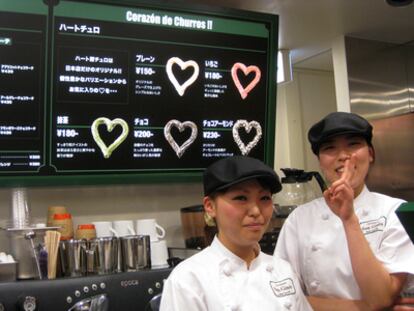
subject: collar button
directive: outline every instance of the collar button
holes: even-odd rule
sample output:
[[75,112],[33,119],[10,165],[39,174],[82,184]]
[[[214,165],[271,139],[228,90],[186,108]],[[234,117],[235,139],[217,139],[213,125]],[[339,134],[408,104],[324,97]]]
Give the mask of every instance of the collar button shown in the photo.
[[223,274],[227,276],[231,276],[232,272],[230,267],[226,265],[225,267],[224,265],[222,272],[225,273]]
[[315,289],[318,288],[319,284],[319,282],[318,281],[314,281],[310,283],[311,288]]

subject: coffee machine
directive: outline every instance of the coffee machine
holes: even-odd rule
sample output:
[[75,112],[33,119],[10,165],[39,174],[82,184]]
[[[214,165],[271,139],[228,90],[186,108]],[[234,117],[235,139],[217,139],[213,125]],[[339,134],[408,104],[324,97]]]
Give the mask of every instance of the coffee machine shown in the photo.
[[[319,173],[314,171],[306,172],[304,170],[292,168],[284,168],[281,169],[285,176],[281,178],[282,186],[282,190],[273,196],[274,213],[273,214],[267,231],[263,236],[259,243],[263,252],[270,254],[272,254],[276,245],[279,233],[284,222],[288,215],[299,205],[310,201],[321,195],[326,189],[326,185],[322,177]],[[313,177],[317,181],[316,185],[312,184]]]
[[[285,176],[281,178],[282,186],[282,190],[273,197],[276,215],[280,217],[287,217],[297,206],[310,201],[322,195],[327,187],[321,175],[315,171],[306,172],[302,169],[290,168],[283,168],[281,169]],[[314,177],[317,182],[318,188],[316,191],[315,187],[311,182]]]
[[0,310],[11,311],[34,311],[43,310],[76,311],[133,311],[137,310],[148,311],[156,311],[162,292],[164,281],[171,272],[171,268],[164,269],[150,269],[138,271],[81,277],[61,278],[50,280],[29,280],[10,282],[0,282]]

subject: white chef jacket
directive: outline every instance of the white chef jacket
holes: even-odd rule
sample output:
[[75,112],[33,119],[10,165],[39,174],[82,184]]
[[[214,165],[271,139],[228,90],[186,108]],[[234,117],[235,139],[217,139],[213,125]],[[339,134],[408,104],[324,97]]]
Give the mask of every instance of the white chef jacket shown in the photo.
[[[353,274],[345,233],[341,220],[330,210],[323,197],[297,207],[287,218],[279,235],[275,251],[275,255],[287,260],[292,266],[298,275],[304,291],[308,295],[349,299],[361,299],[360,291]],[[390,273],[404,272],[414,274],[414,246],[394,211],[405,201],[376,193],[370,192],[365,185],[363,190],[354,201],[354,208],[365,236],[373,252],[378,259]]]
[[265,254],[261,252],[251,263],[248,270],[245,262],[230,251],[215,236],[211,246],[183,261],[173,270],[164,285],[161,302],[161,311],[253,311],[281,310],[300,311],[312,310],[305,297],[296,276],[288,263],[282,259]]

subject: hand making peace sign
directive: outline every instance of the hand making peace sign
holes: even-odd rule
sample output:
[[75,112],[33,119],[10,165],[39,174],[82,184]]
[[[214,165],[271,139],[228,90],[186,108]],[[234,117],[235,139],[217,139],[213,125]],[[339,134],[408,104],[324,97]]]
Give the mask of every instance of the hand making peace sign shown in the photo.
[[356,155],[352,154],[349,158],[345,160],[344,165],[343,172],[340,178],[334,182],[332,184],[323,194],[326,202],[334,214],[335,214],[343,221],[350,219],[354,214],[353,202],[354,198],[354,191],[351,185],[352,179],[355,173]]

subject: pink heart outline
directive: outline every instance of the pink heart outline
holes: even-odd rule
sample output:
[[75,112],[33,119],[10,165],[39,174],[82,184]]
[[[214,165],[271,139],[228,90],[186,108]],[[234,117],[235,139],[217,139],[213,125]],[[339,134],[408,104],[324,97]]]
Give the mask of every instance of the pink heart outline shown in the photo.
[[[251,65],[247,67],[242,63],[237,62],[232,66],[231,71],[231,75],[234,82],[243,100],[247,97],[249,92],[255,87],[260,80],[261,76],[261,72],[259,68],[257,66]],[[244,75],[248,76],[247,75],[252,72],[255,72],[255,78],[248,84],[246,88],[244,88],[241,84],[237,75],[237,70],[240,70],[239,69],[243,71]]]

